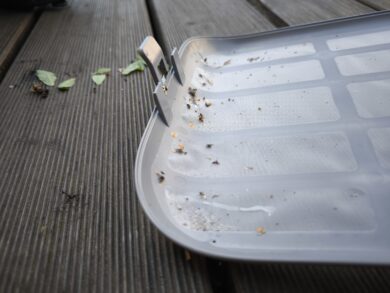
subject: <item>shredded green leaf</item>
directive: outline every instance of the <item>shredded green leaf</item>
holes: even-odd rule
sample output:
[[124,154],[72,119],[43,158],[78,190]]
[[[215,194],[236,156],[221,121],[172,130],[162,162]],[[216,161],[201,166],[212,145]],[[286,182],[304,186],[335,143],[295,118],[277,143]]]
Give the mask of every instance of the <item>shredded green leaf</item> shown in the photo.
[[109,74],[111,72],[111,68],[106,68],[102,67],[104,68],[98,68],[95,73],[93,73],[94,75],[105,74]]
[[97,75],[92,75],[92,79],[96,85],[101,85],[105,80],[106,79],[106,75],[104,74],[99,74]]
[[72,87],[74,86],[76,80],[75,78],[71,78],[62,82],[58,85],[58,89],[63,90],[67,90]]
[[57,78],[55,74],[51,72],[43,70],[36,70],[36,75],[38,79],[46,85],[49,86],[54,86]]
[[127,67],[122,70],[122,75],[128,75],[132,73],[132,72],[139,71],[143,71],[145,68],[146,63],[145,62],[140,56],[137,56],[136,60],[132,63],[127,66]]

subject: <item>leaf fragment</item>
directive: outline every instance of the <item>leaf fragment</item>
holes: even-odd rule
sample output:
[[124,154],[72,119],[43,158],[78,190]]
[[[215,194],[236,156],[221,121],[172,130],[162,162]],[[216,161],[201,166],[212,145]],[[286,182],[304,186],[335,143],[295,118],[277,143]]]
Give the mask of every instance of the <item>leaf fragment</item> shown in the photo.
[[135,61],[130,64],[125,68],[121,71],[122,75],[128,75],[132,73],[132,72],[139,71],[143,71],[145,68],[146,64],[144,60],[139,56],[137,56],[135,60]]
[[103,68],[99,68],[92,74],[97,75],[104,74],[108,75],[107,74],[111,73],[111,68],[109,68],[101,67]]
[[36,70],[36,75],[39,80],[43,83],[48,86],[54,86],[57,78],[55,74],[51,72],[43,70]]
[[106,77],[106,75],[104,74],[98,74],[96,75],[92,75],[92,79],[96,85],[100,85],[105,81]]
[[68,79],[62,82],[58,85],[58,89],[64,91],[69,89],[74,86],[76,79],[77,78],[72,78]]

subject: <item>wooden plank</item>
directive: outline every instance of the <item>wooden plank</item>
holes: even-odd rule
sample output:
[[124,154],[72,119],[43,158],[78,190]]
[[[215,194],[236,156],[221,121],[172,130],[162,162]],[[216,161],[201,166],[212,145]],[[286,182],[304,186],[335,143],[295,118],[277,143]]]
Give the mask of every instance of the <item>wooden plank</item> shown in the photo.
[[[190,261],[186,261],[184,251],[162,236],[147,220],[137,200],[134,187],[134,161],[138,145],[152,108],[151,96],[152,82],[148,72],[137,73],[125,78],[118,73],[118,68],[127,65],[136,55],[136,49],[146,35],[153,34],[144,1],[138,0],[73,0],[70,7],[65,10],[44,12],[0,85],[0,220],[0,292],[212,292],[204,259],[194,255]],[[75,86],[67,92],[60,92],[52,87],[45,100],[30,91],[37,68],[54,71],[61,81],[73,75],[77,78]],[[114,70],[101,87],[96,87],[91,80],[91,72],[102,66],[110,67]],[[8,86],[18,84],[13,89]]]
[[213,1],[207,0],[200,0],[195,2],[188,0],[169,0],[165,1],[151,0],[150,5],[153,19],[156,23],[157,35],[163,46],[169,49],[180,46],[183,41],[188,38],[194,36],[217,36],[247,34],[271,29],[274,27],[264,16],[254,9],[252,5],[245,1],[223,0],[217,0]]
[[256,0],[269,8],[274,13],[288,24],[293,25],[314,22],[342,17],[357,15],[373,12],[373,9],[365,5],[353,0],[325,0],[321,1],[301,0],[292,0],[288,1],[280,0]]
[[236,292],[295,292],[299,293],[306,292],[385,292],[389,292],[390,288],[390,268],[386,267],[362,267],[340,266],[288,264],[237,264],[230,267],[232,268],[231,273]]
[[360,2],[364,3],[374,8],[374,9],[381,10],[385,10],[390,9],[390,0],[360,0]]
[[26,36],[31,29],[35,21],[35,17],[34,13],[30,12],[21,12],[17,11],[0,9],[0,81],[5,73],[12,60],[15,56],[18,50]]

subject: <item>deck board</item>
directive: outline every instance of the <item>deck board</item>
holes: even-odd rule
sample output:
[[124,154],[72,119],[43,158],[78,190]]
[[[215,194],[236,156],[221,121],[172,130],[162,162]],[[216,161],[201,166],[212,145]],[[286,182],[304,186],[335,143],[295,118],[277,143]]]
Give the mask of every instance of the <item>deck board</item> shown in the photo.
[[[148,72],[138,73],[126,78],[119,76],[118,68],[127,65],[136,54],[136,49],[146,35],[153,34],[144,0],[73,0],[69,8],[58,11],[47,11],[43,13],[6,75],[0,87],[0,197],[0,292],[211,292],[204,259],[194,255],[191,261],[186,261],[183,250],[161,235],[146,218],[136,198],[133,167],[138,144],[152,109],[151,96],[152,82]],[[66,93],[51,89],[48,98],[43,99],[30,92],[35,70],[39,68],[55,72],[60,80],[73,76],[77,78],[76,85]],[[114,68],[112,74],[103,85],[95,88],[90,78],[91,72],[102,66]]]
[[28,33],[32,27],[35,21],[35,14],[32,12],[22,12],[3,9],[0,9],[0,82],[7,69],[22,43]]
[[378,10],[385,10],[390,9],[390,0],[362,0],[363,3],[366,3],[374,8]]
[[371,8],[354,0],[325,0],[321,1],[299,0],[292,0],[288,1],[280,0],[257,0],[268,7],[271,11],[279,17],[289,25],[294,25],[306,23],[315,22],[337,18],[369,13],[375,11]]

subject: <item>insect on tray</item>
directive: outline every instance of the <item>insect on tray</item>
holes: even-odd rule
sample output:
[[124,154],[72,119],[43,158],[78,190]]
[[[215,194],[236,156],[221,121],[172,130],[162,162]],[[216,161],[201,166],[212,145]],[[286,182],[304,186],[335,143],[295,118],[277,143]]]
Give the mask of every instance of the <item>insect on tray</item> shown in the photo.
[[166,75],[166,64],[161,50],[151,37],[146,38],[139,52],[147,61],[157,85],[154,96],[157,107],[148,124],[138,151],[136,166],[136,185],[138,196],[147,215],[164,234],[185,247],[209,255],[226,258],[259,261],[276,261],[390,264],[390,89],[390,13],[378,13],[370,15],[284,29],[255,35],[219,38],[197,37],[188,40],[171,55],[173,67]]

